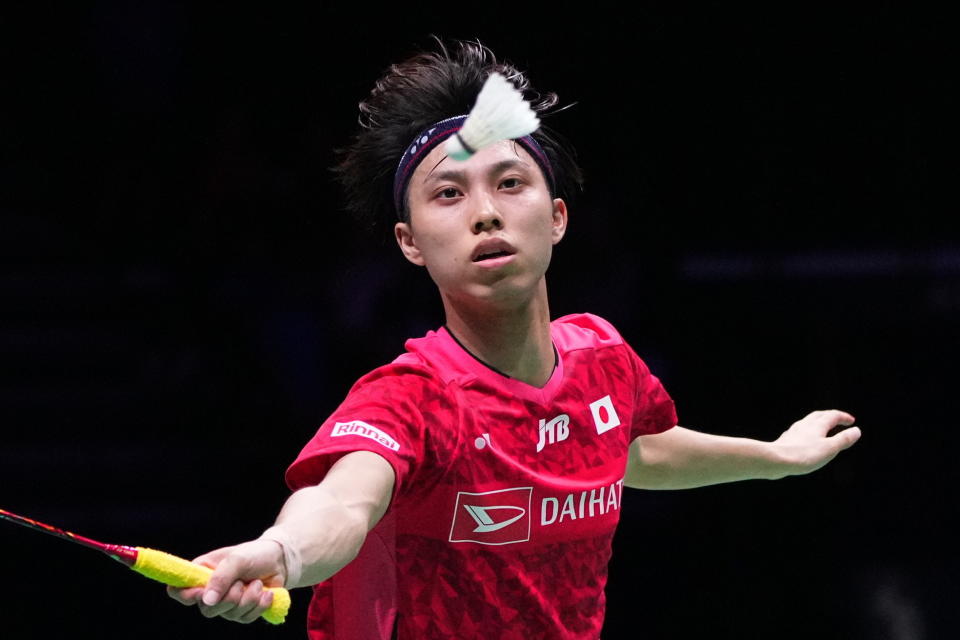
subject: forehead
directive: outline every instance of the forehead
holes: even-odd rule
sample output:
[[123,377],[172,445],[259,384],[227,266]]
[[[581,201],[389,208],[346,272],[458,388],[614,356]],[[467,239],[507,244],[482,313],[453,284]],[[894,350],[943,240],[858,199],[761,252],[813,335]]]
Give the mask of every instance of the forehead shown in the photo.
[[474,172],[482,172],[507,161],[517,161],[535,171],[538,176],[542,177],[539,166],[528,152],[519,144],[512,140],[503,140],[485,147],[464,161],[455,160],[447,155],[443,143],[432,149],[416,168],[411,178],[410,185],[421,184],[439,172],[458,171],[469,173]]

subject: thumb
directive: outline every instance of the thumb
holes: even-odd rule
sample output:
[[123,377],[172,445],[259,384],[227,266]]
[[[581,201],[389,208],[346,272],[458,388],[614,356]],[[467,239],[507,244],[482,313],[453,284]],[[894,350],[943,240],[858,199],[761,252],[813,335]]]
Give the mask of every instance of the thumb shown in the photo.
[[859,440],[862,434],[860,428],[856,426],[852,426],[834,435],[833,438],[837,440],[838,446],[838,451],[844,450],[850,447]]
[[219,562],[207,582],[202,599],[203,603],[209,606],[217,604],[239,578],[243,571],[244,560],[236,554],[228,554]]

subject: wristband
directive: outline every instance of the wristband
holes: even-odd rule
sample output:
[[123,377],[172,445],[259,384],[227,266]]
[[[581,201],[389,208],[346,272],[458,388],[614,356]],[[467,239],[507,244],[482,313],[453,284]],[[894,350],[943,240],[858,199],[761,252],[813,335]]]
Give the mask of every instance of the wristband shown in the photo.
[[274,526],[266,530],[259,539],[270,540],[280,545],[282,551],[286,574],[284,584],[287,589],[292,588],[297,585],[302,574],[302,560],[299,548],[293,541],[289,534],[280,527]]

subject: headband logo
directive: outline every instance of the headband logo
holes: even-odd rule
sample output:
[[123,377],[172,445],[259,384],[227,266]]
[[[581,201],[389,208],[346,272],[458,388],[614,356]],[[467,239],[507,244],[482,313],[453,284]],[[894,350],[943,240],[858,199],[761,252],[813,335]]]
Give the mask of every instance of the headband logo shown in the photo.
[[[393,195],[395,207],[398,217],[402,219],[403,196],[413,171],[431,149],[459,131],[467,116],[460,115],[437,122],[416,136],[401,158],[394,175]],[[528,151],[544,173],[551,194],[555,193],[556,186],[553,171],[548,158],[539,144],[530,134],[514,140]]]
[[437,129],[431,128],[424,133],[419,139],[415,140],[408,153],[412,155],[416,153],[418,144],[426,144],[429,140],[429,136]]

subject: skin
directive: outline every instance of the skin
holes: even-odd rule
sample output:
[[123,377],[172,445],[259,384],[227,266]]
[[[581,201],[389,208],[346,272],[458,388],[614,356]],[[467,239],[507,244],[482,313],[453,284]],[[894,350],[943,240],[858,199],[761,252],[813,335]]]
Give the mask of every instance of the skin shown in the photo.
[[299,547],[304,566],[300,581],[289,584],[281,546],[272,540],[258,539],[234,546],[221,548],[196,558],[192,561],[215,570],[204,588],[166,588],[170,597],[184,605],[197,606],[206,618],[221,617],[235,622],[248,623],[258,619],[272,602],[272,593],[262,591],[263,585],[294,587],[312,585],[327,579],[356,556],[367,532],[375,526],[387,509],[395,480],[393,468],[380,455],[360,450],[344,456],[333,465],[320,485],[299,489],[287,499],[276,521],[276,526],[283,528],[291,541]]
[[859,427],[853,426],[855,417],[837,409],[813,412],[796,422],[773,443],[744,438],[737,438],[707,434],[677,426],[663,433],[639,437],[631,444],[624,483],[630,487],[645,489],[685,489],[750,479],[778,479],[791,475],[801,475],[820,469],[842,451],[853,445],[862,436]]
[[[415,170],[407,191],[410,221],[396,224],[395,235],[401,251],[411,263],[425,268],[439,289],[449,329],[478,358],[512,377],[541,388],[553,372],[554,360],[545,275],[554,249],[566,232],[569,214],[563,199],[552,198],[539,167],[522,147],[505,140],[482,150],[463,163],[444,156],[442,145],[434,149]],[[261,539],[213,551],[194,560],[215,570],[206,588],[167,589],[171,597],[185,605],[197,605],[203,615],[246,623],[258,619],[273,597],[262,586],[309,586],[330,577],[355,557],[366,535],[387,510],[395,482],[394,471],[382,456],[361,450],[341,457],[319,485],[299,490],[287,500],[276,522],[299,549],[305,567],[297,584],[287,584],[283,553],[278,542]],[[818,470],[861,437],[853,416],[841,410],[815,411],[793,424],[774,442],[712,435],[677,426],[661,434],[640,437],[631,444],[625,479],[627,486],[650,489],[679,489],[750,479],[774,479]],[[514,252],[511,258],[484,265],[471,260],[479,244],[495,238],[507,241]]]
[[[554,247],[566,233],[568,217],[565,201],[551,197],[544,176],[533,159],[521,146],[507,140],[481,150],[464,163],[445,156],[442,145],[434,149],[415,170],[408,187],[409,223],[397,223],[395,233],[399,248],[411,263],[425,267],[438,288],[443,303],[447,326],[474,355],[502,372],[538,387],[545,384],[553,370],[554,356],[549,330],[550,318],[545,276]],[[512,260],[501,267],[489,268],[470,260],[478,243],[493,238],[503,238],[517,250]]]

